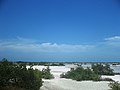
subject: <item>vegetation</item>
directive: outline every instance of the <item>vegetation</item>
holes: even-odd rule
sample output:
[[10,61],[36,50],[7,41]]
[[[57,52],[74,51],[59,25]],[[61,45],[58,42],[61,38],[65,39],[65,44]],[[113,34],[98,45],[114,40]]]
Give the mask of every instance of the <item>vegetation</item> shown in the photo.
[[31,66],[36,65],[51,66],[65,66],[64,63],[60,62],[28,62],[18,61],[15,63],[20,64],[25,64],[30,66],[33,65]]
[[66,66],[62,63],[51,63],[50,66]]
[[39,90],[39,89],[42,85],[42,78],[41,80],[42,76],[42,72],[37,70],[33,70],[32,68],[27,69],[25,64],[15,64],[11,62],[9,62],[5,59],[3,59],[3,60],[0,64],[0,90],[11,90],[9,89],[14,90],[14,89],[17,90]]
[[110,88],[113,90],[120,90],[120,83],[116,82],[113,82],[109,84]]
[[61,74],[61,78],[68,78],[79,81],[83,80],[87,80],[100,81],[111,81],[113,80],[108,78],[102,79],[101,80],[101,75],[114,75],[113,71],[110,67],[110,65],[106,64],[105,65],[99,64],[93,64],[92,67],[92,69],[89,68],[85,69],[81,67],[75,68],[77,69],[72,69],[66,73],[65,74]]
[[99,81],[100,79],[100,75],[96,74],[95,72],[90,69],[89,68],[85,69],[81,67],[74,69],[72,69],[66,73],[65,74],[61,74],[61,78],[67,78],[79,81],[84,80],[88,80]]
[[50,69],[48,65],[47,68],[42,70],[42,78],[47,79],[53,79],[55,77],[50,73]]
[[47,68],[42,70],[43,71],[40,71],[36,69],[35,70],[32,68],[33,64],[32,63],[28,63],[32,66],[31,67],[27,69],[26,66],[27,63],[23,62],[18,62],[16,63],[10,62],[6,59],[4,58],[0,63],[0,90],[39,90],[39,89],[42,85],[43,81],[42,83],[42,78],[46,79],[50,79],[54,78],[52,74],[50,73],[50,69],[48,65]]
[[114,73],[112,69],[111,70],[110,65],[106,64],[105,65],[99,64],[93,64],[92,67],[93,70],[96,74],[101,75],[114,75]]

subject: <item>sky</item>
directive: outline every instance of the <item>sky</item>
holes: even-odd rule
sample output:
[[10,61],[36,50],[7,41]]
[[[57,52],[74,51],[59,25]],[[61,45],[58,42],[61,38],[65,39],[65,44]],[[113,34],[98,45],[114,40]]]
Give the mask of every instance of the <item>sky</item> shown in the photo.
[[0,59],[5,58],[10,59],[8,60],[23,61],[65,61],[92,62],[116,62],[120,61],[120,0],[0,0]]

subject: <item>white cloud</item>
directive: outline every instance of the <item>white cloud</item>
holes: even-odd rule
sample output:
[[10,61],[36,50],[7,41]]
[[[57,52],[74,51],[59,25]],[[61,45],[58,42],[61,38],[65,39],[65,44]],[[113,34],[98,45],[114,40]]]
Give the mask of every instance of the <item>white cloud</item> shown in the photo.
[[19,37],[17,37],[16,41],[15,39],[13,40],[7,40],[7,41],[5,40],[0,42],[0,48],[1,50],[5,50],[9,49],[14,50],[25,52],[87,52],[95,47],[94,45],[76,45],[64,44],[48,43],[42,43],[36,42],[36,40],[27,39]]
[[113,37],[105,38],[105,44],[116,47],[120,47],[120,36],[115,36]]
[[37,42],[37,40],[24,38],[17,36],[17,40],[20,42],[25,43],[33,43]]
[[113,37],[105,38],[106,41],[120,41],[120,36],[115,36]]
[[[16,39],[6,40],[0,40],[0,51],[3,50],[13,50],[23,52],[84,52],[95,51],[93,50],[97,51],[99,49],[103,49],[107,48],[111,49],[115,47],[120,47],[120,36],[115,36],[113,37],[105,38],[105,41],[101,42],[96,43],[98,44],[88,45],[83,45],[79,44],[75,45],[69,44],[65,44],[49,43],[41,43],[37,40],[23,38],[21,37],[17,37]],[[112,47],[109,47],[110,46]]]
[[[44,59],[49,60],[49,59],[53,60],[53,58],[59,59],[60,61],[61,57],[63,60],[72,59],[70,60],[77,58],[77,59],[81,58],[85,59],[85,58],[89,60],[90,59],[102,59],[106,58],[106,59],[106,60],[112,58],[110,59],[113,59],[120,58],[119,54],[120,52],[120,36],[114,36],[116,37],[104,38],[106,39],[102,42],[98,42],[92,45],[87,44],[89,45],[75,44],[61,44],[45,42],[41,43],[37,40],[23,38],[21,37],[17,37],[16,39],[4,40],[0,40],[0,54],[2,58],[5,57],[15,57],[16,59],[23,58],[25,60],[27,59],[25,58],[32,59]],[[109,58],[106,57],[111,57]]]

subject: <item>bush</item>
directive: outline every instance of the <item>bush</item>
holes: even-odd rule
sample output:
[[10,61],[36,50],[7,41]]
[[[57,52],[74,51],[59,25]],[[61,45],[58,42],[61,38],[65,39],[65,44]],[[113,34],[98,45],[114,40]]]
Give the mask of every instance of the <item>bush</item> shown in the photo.
[[76,69],[71,69],[71,70],[64,74],[61,74],[60,77],[63,78],[67,78],[79,81],[84,80],[90,80],[99,81],[100,79],[100,75],[99,75],[95,73],[90,69],[89,68],[85,69],[84,69],[81,67],[80,67]]
[[64,63],[53,63],[51,64],[49,65],[51,66],[65,66]]
[[107,65],[97,64],[95,65],[94,63],[92,66],[93,71],[97,74],[102,75],[114,75],[113,71],[114,70],[110,68],[110,65],[106,64]]
[[113,82],[109,84],[110,88],[113,90],[120,90],[120,83],[116,82]]
[[53,79],[55,77],[51,74],[50,69],[48,65],[47,68],[42,70],[42,78],[47,79]]
[[8,62],[5,58],[4,61],[3,60],[0,64],[0,90],[2,90],[4,88],[6,90],[10,90],[10,88],[17,87],[17,89],[18,90],[19,90],[18,88],[21,88],[21,90],[23,89],[24,90],[26,89],[31,90],[39,90],[39,89],[42,85],[42,75],[41,71],[35,70],[31,69],[33,68],[27,69],[25,64],[15,64],[11,62]]

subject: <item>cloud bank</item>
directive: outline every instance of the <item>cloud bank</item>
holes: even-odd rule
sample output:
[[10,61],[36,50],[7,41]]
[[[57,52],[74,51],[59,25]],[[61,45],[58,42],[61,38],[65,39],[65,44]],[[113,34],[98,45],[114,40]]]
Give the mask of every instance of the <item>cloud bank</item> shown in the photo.
[[36,40],[27,39],[19,37],[17,39],[7,40],[3,40],[5,41],[1,40],[0,43],[0,50],[4,50],[2,49],[6,50],[8,49],[15,50],[25,52],[85,52],[95,47],[93,46],[95,45],[74,45],[64,44],[50,43],[46,42],[48,43],[40,43]]
[[103,42],[99,42],[91,45],[73,44],[61,44],[46,42],[42,42],[44,43],[39,42],[39,40],[28,39],[20,37],[18,37],[15,39],[4,40],[0,40],[0,54],[1,54],[0,58],[7,57],[15,57],[15,59],[19,59],[17,58],[22,57],[25,59],[36,58],[44,58],[48,59],[59,58],[65,58],[66,56],[66,60],[68,58],[77,58],[98,59],[105,59],[105,58],[109,60],[110,59],[120,59],[119,52],[120,54],[120,36],[115,36],[113,37],[109,37],[104,39]]

